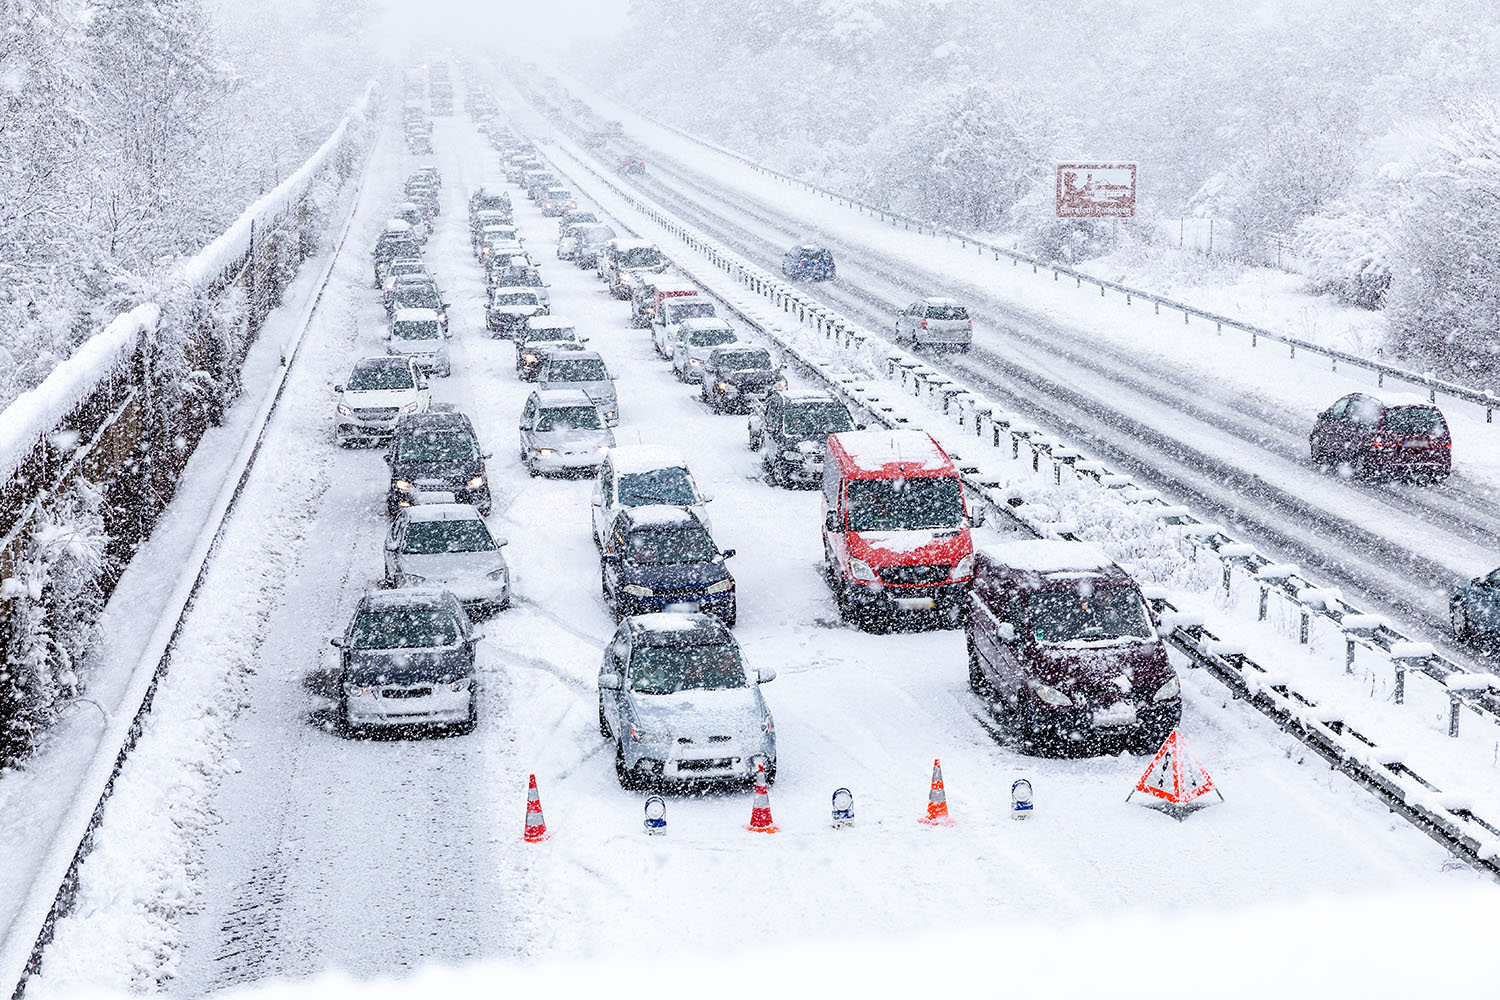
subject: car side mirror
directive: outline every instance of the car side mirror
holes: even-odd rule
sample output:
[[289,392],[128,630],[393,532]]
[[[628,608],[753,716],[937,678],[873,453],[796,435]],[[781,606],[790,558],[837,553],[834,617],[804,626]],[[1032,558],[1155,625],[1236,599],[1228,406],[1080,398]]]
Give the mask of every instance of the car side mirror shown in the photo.
[[721,559],[726,560],[734,556],[736,553],[736,549],[724,549],[721,554]]
[[341,384],[333,386],[333,391],[340,394],[344,392],[345,387]]
[[330,644],[335,647],[342,648],[344,645],[344,640],[342,636],[336,636],[330,639]]
[[1016,636],[1014,624],[1008,623],[1001,623],[998,627],[998,635],[1001,641],[1007,643],[1011,643],[1015,641]]
[[482,458],[487,459],[493,457],[493,452],[484,452],[480,454]]
[[867,427],[867,425],[863,423],[855,423],[855,430],[865,430]]
[[700,492],[698,498],[700,503],[704,503],[705,504],[710,502],[714,499],[714,495],[709,493]]
[[473,643],[481,641],[487,636],[483,630],[476,629],[471,631],[469,642]]
[[760,668],[755,671],[757,684],[763,684],[768,683],[776,679],[777,675],[776,671],[772,668]]
[[826,531],[833,533],[840,533],[841,529],[835,511],[828,511],[825,516],[824,526]]
[[622,681],[620,675],[612,673],[606,673],[599,676],[598,683],[600,689],[607,690],[619,690],[622,686]]
[[399,550],[399,546],[396,540],[392,539],[387,539],[384,544],[385,549],[388,551],[394,552]]

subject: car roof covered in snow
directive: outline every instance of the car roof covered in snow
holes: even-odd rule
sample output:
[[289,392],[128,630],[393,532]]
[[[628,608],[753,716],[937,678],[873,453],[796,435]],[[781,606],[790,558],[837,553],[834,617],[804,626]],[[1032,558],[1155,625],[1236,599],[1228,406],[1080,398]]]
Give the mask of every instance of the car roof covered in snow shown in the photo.
[[701,613],[658,612],[628,617],[624,620],[635,644],[647,646],[662,645],[693,645],[735,643],[732,633],[714,616]]
[[914,429],[872,429],[861,431],[847,431],[832,435],[828,438],[830,459],[838,463],[844,475],[853,478],[888,478],[902,476],[956,475],[957,471],[946,453],[927,433]]
[[1086,542],[1045,539],[993,543],[977,549],[979,572],[1027,579],[1030,589],[1044,588],[1048,583],[1064,584],[1086,578],[1113,585],[1131,585],[1131,578],[1099,546]]
[[690,317],[682,320],[678,323],[678,327],[685,332],[726,329],[733,330],[732,326],[724,319],[719,317]]
[[810,388],[780,390],[780,394],[787,403],[797,404],[804,403],[830,403],[843,404],[830,392],[825,390]]
[[[554,315],[532,316],[526,323],[527,330],[531,332],[565,330],[577,329],[575,323],[570,319]],[[507,291],[512,289],[503,289]]]
[[356,361],[353,367],[353,371],[383,370],[400,368],[405,369],[413,367],[413,363],[409,356],[401,355],[388,355],[361,359]]
[[951,307],[962,307],[962,303],[956,299],[945,297],[924,297],[921,301],[927,305]]
[[429,308],[405,308],[396,310],[393,316],[393,322],[430,322],[437,323],[439,319],[437,311]]
[[627,531],[634,529],[650,530],[701,526],[701,522],[696,515],[685,507],[665,504],[647,504],[622,510],[618,516]]
[[384,232],[388,234],[409,234],[412,228],[410,223],[405,220],[396,218],[392,218],[385,223]]
[[503,294],[508,294],[525,293],[531,295],[539,304],[540,300],[540,294],[535,286],[498,286],[490,293],[492,299],[497,296]]
[[361,610],[379,610],[409,607],[456,607],[456,601],[448,590],[434,587],[412,587],[389,590],[368,591],[362,598],[360,604]]
[[643,474],[666,468],[687,468],[687,463],[680,453],[661,445],[621,445],[611,452],[608,460],[617,475],[628,475]]
[[587,394],[579,389],[546,389],[533,392],[540,408],[548,409],[557,408],[569,408],[579,406],[594,406],[593,402]]
[[597,351],[587,350],[563,350],[565,351],[549,352],[548,361],[565,362],[570,362],[586,360],[594,360],[603,363],[603,358]]
[[418,522],[472,520],[484,520],[477,509],[472,505],[455,503],[441,503],[439,504],[424,504],[402,509],[402,513],[408,521]]

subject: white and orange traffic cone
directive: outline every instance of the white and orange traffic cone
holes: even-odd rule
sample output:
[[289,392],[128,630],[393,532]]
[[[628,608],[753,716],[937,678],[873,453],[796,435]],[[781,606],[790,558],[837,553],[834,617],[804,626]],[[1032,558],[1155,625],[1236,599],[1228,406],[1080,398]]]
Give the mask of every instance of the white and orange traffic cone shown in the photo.
[[943,779],[941,769],[940,760],[935,759],[934,763],[927,811],[927,815],[918,821],[923,824],[935,826],[953,826],[953,821],[949,816]]
[[547,830],[539,798],[536,776],[532,774],[530,778],[526,810],[525,825],[523,840],[528,843],[536,843],[546,840],[549,836]]
[[778,832],[778,827],[773,823],[769,802],[769,798],[764,763],[758,764],[755,789],[755,798],[750,822],[746,829],[752,832],[769,834]]

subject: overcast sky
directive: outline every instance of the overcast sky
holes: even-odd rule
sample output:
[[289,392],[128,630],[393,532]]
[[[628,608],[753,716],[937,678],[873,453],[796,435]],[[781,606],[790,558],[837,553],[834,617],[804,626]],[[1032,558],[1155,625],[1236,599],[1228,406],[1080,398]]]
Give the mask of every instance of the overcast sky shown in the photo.
[[543,2],[519,2],[515,0],[424,0],[414,3],[403,0],[379,0],[386,11],[386,23],[397,37],[421,43],[431,38],[438,44],[506,49],[523,54],[529,49],[565,50],[581,43],[591,43],[624,29],[628,0],[547,0]]

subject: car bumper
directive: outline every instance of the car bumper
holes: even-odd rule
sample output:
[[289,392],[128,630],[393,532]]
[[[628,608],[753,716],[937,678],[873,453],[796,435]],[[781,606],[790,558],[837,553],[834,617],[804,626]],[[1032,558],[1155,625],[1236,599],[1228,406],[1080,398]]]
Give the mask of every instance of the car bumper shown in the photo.
[[1447,449],[1425,449],[1421,450],[1404,448],[1399,450],[1374,453],[1369,463],[1370,468],[1384,474],[1395,476],[1406,475],[1448,475],[1451,469],[1451,452]]
[[595,450],[572,453],[559,452],[554,449],[552,455],[544,456],[531,452],[531,462],[534,468],[545,471],[560,471],[596,468],[603,462],[606,453]]
[[455,691],[443,684],[432,684],[425,695],[392,697],[389,690],[372,689],[369,695],[361,695],[351,691],[346,697],[348,723],[358,726],[398,726],[419,723],[448,724],[465,722],[469,719],[473,682],[469,681],[461,690]]
[[426,503],[449,502],[474,506],[482,514],[489,514],[493,502],[487,485],[478,489],[458,488],[439,486],[423,486],[411,491],[399,490],[392,490],[389,495],[389,505],[393,509]]
[[379,440],[387,439],[393,435],[397,417],[389,420],[372,421],[340,416],[336,422],[336,433],[340,438]]
[[742,780],[755,778],[760,762],[775,763],[776,751],[774,739],[769,737],[758,745],[735,742],[684,745],[674,740],[670,743],[650,742],[639,744],[637,754],[626,753],[628,765],[655,780],[675,782]]
[[948,347],[968,347],[972,342],[972,331],[944,331],[924,330],[920,329],[916,331],[914,340],[916,344],[923,346]]
[[929,611],[943,612],[964,608],[966,582],[945,583],[922,587],[906,587],[850,581],[846,591],[847,597],[859,610],[893,614]]
[[1179,723],[1182,711],[1181,699],[1159,704],[1133,705],[1126,704],[1106,709],[1084,709],[1068,706],[1051,706],[1027,697],[1021,707],[1020,728],[1034,739],[1059,749],[1072,747],[1089,748],[1117,743],[1159,746]]

